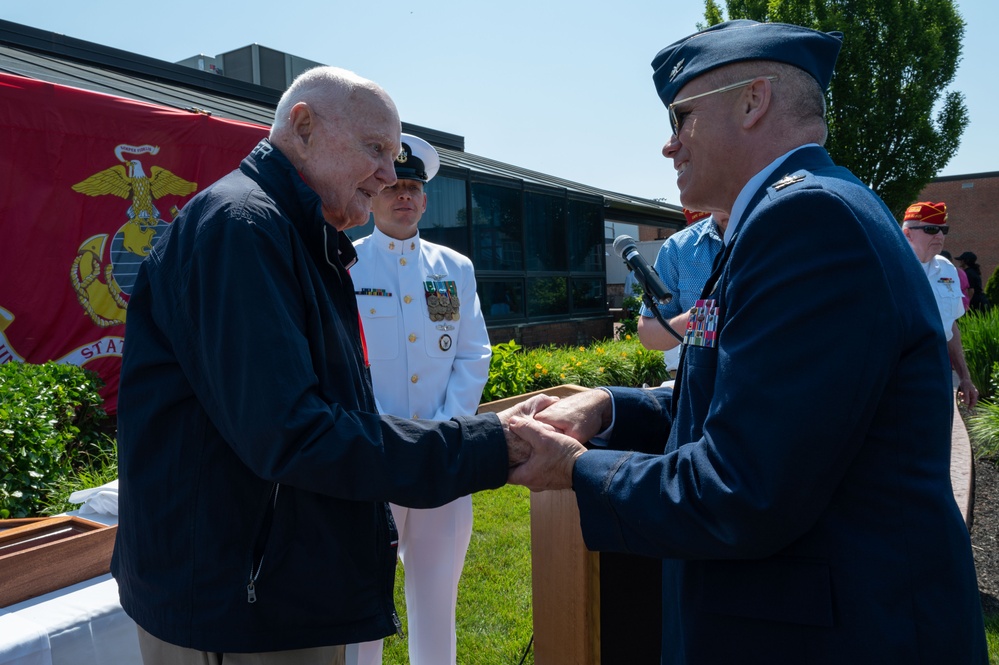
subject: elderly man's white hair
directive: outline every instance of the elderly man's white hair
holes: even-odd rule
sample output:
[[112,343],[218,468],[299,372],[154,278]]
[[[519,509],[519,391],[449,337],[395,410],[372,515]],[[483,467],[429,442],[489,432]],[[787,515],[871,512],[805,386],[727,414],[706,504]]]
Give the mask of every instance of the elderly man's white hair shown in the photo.
[[276,108],[274,122],[269,135],[273,138],[276,133],[285,129],[290,119],[291,110],[298,102],[305,102],[312,106],[317,106],[337,114],[357,90],[367,90],[376,94],[384,92],[377,84],[348,70],[330,66],[320,66],[305,71],[296,78],[282,96]]

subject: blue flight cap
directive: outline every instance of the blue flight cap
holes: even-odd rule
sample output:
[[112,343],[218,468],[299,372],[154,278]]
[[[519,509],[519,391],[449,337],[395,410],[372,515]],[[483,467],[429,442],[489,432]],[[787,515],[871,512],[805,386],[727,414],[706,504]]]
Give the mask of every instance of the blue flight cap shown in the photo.
[[436,175],[440,166],[439,155],[434,147],[423,139],[414,135],[403,133],[401,137],[401,151],[395,162],[395,170],[397,179],[404,180],[414,180],[426,183]]
[[692,80],[710,71],[732,63],[756,60],[777,61],[795,66],[807,72],[817,81],[823,92],[827,90],[842,43],[843,34],[837,31],[825,33],[799,26],[780,23],[761,23],[750,20],[742,19],[720,23],[684,38],[662,49],[652,61],[654,83],[661,99],[666,106],[672,103],[680,89]]

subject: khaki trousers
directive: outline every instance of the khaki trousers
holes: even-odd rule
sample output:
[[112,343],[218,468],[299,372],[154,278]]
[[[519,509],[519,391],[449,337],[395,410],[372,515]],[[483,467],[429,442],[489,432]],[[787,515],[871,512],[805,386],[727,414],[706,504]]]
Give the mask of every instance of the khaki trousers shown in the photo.
[[139,646],[144,665],[344,665],[344,646],[332,646],[307,649],[258,653],[221,653],[205,652],[173,645],[158,639],[137,626]]

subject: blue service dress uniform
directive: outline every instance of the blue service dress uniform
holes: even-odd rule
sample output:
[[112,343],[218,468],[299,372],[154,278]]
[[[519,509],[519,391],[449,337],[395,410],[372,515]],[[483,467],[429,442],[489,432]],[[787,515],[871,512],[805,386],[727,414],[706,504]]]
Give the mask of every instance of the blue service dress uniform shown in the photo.
[[663,558],[663,664],[723,663],[987,663],[982,616],[968,530],[953,498],[949,475],[952,393],[949,364],[939,317],[927,280],[892,215],[872,192],[816,146],[794,151],[752,195],[703,306],[715,320],[693,321],[691,342],[685,345],[674,396],[667,390],[612,389],[616,413],[608,450],[590,450],[576,461],[573,480],[585,543],[592,550],[630,552]]
[[[381,413],[418,419],[445,420],[476,412],[488,376],[491,348],[477,294],[473,265],[468,258],[449,248],[422,240],[419,235],[403,240],[391,238],[376,228],[371,235],[354,242],[359,260],[351,270],[366,343],[376,400]],[[470,495],[435,509],[412,509],[390,504],[400,533],[399,551],[405,570],[411,665],[455,663],[456,657],[454,618],[457,588],[473,525]],[[369,643],[362,648],[359,663],[381,662],[380,641],[374,654]]]

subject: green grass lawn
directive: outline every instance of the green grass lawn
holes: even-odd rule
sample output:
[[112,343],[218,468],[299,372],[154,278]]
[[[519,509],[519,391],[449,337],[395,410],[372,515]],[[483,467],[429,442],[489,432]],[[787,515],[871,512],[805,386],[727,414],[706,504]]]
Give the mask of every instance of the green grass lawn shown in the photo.
[[[530,546],[530,530],[529,491],[524,487],[506,486],[497,490],[476,493],[473,497],[473,532],[459,588],[457,607],[457,660],[460,665],[513,665],[534,663],[533,650],[524,657],[533,636]],[[408,665],[408,641],[393,635],[384,641],[383,665]],[[395,584],[395,602],[406,631],[407,623],[403,586],[405,571],[400,564]]]
[[985,615],[986,638],[987,638],[990,665],[999,665],[999,613]]

